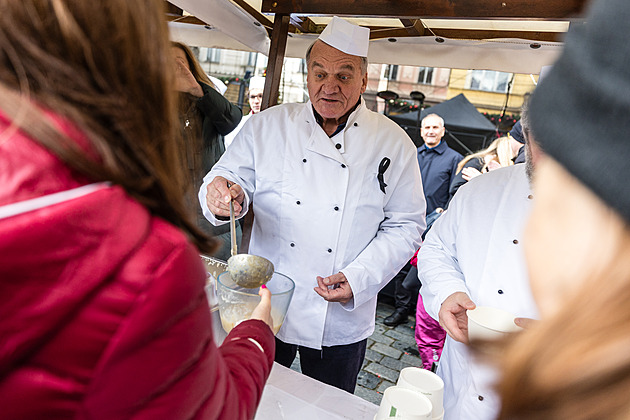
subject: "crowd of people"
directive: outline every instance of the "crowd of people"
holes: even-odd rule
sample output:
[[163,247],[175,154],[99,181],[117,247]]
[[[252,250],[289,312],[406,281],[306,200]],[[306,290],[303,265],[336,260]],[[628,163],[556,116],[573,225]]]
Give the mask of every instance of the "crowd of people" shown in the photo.
[[[435,370],[444,379],[444,420],[630,418],[630,360],[626,351],[630,336],[630,187],[620,180],[630,157],[630,141],[626,142],[630,51],[622,29],[630,18],[630,4],[623,0],[595,0],[587,16],[589,23],[570,30],[560,59],[538,84],[512,132],[466,158],[450,148],[444,139],[446,121],[431,113],[421,121],[422,146],[417,148],[399,125],[365,105],[370,30],[335,16],[306,52],[308,101],[261,109],[265,79],[252,77],[247,95],[251,112],[246,116],[219,91],[186,45],[170,41],[160,0],[90,2],[80,1],[0,0],[0,177],[0,256],[0,408],[7,419],[72,418],[252,419],[274,362],[290,367],[298,354],[303,374],[352,394],[373,332],[378,292],[394,278],[397,308],[384,322],[395,327],[415,312],[410,303],[418,292],[416,337],[424,368]],[[199,253],[227,260],[231,241],[227,220],[231,207],[239,220],[253,213],[248,252],[268,259],[296,285],[284,323],[275,337],[271,329],[271,292],[263,286],[251,318],[235,326],[220,346],[214,342],[205,291],[206,273]],[[468,339],[467,312],[481,305],[511,311],[522,331],[493,343]]]

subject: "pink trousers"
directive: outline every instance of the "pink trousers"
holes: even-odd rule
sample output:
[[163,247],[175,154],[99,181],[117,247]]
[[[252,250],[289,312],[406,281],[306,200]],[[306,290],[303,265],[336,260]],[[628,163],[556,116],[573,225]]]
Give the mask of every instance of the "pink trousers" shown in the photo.
[[435,320],[426,312],[421,295],[419,294],[417,303],[415,337],[418,348],[424,369],[432,370],[433,363],[437,363],[441,355],[444,344],[446,333],[436,320]]

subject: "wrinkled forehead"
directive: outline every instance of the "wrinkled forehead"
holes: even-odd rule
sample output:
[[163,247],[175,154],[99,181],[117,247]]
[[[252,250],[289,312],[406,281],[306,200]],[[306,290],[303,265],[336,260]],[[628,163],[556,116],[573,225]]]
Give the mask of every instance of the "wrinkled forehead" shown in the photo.
[[422,127],[432,127],[436,126],[443,127],[443,122],[441,118],[434,116],[427,116],[429,117],[425,117],[422,121]]
[[360,71],[361,67],[361,57],[356,56],[345,53],[334,48],[323,42],[318,40],[313,46],[309,58],[308,66],[313,69],[317,68],[341,70]]

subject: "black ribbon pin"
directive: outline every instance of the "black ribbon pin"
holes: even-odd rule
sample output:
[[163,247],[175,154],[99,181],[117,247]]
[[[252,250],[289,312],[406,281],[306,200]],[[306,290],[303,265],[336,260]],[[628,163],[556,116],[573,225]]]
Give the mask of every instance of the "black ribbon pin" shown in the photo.
[[388,185],[384,182],[384,178],[383,176],[386,171],[390,165],[391,161],[388,157],[384,157],[381,161],[379,165],[378,175],[377,176],[379,183],[381,191],[385,194],[386,193],[385,188]]

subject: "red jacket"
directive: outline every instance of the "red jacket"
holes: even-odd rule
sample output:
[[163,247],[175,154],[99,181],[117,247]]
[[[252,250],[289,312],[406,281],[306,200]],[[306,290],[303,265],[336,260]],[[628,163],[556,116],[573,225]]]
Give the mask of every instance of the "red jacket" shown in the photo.
[[[235,328],[218,349],[212,340],[211,319],[204,290],[205,272],[197,251],[177,228],[150,214],[119,187],[108,187],[78,198],[0,219],[0,416],[4,419],[198,419],[252,419],[273,362],[275,346],[271,330],[261,321],[247,321]],[[72,172],[56,158],[18,131],[6,139],[7,120],[0,116],[0,206],[75,188],[89,182]],[[263,353],[254,343],[243,337],[253,337],[264,349]]]

